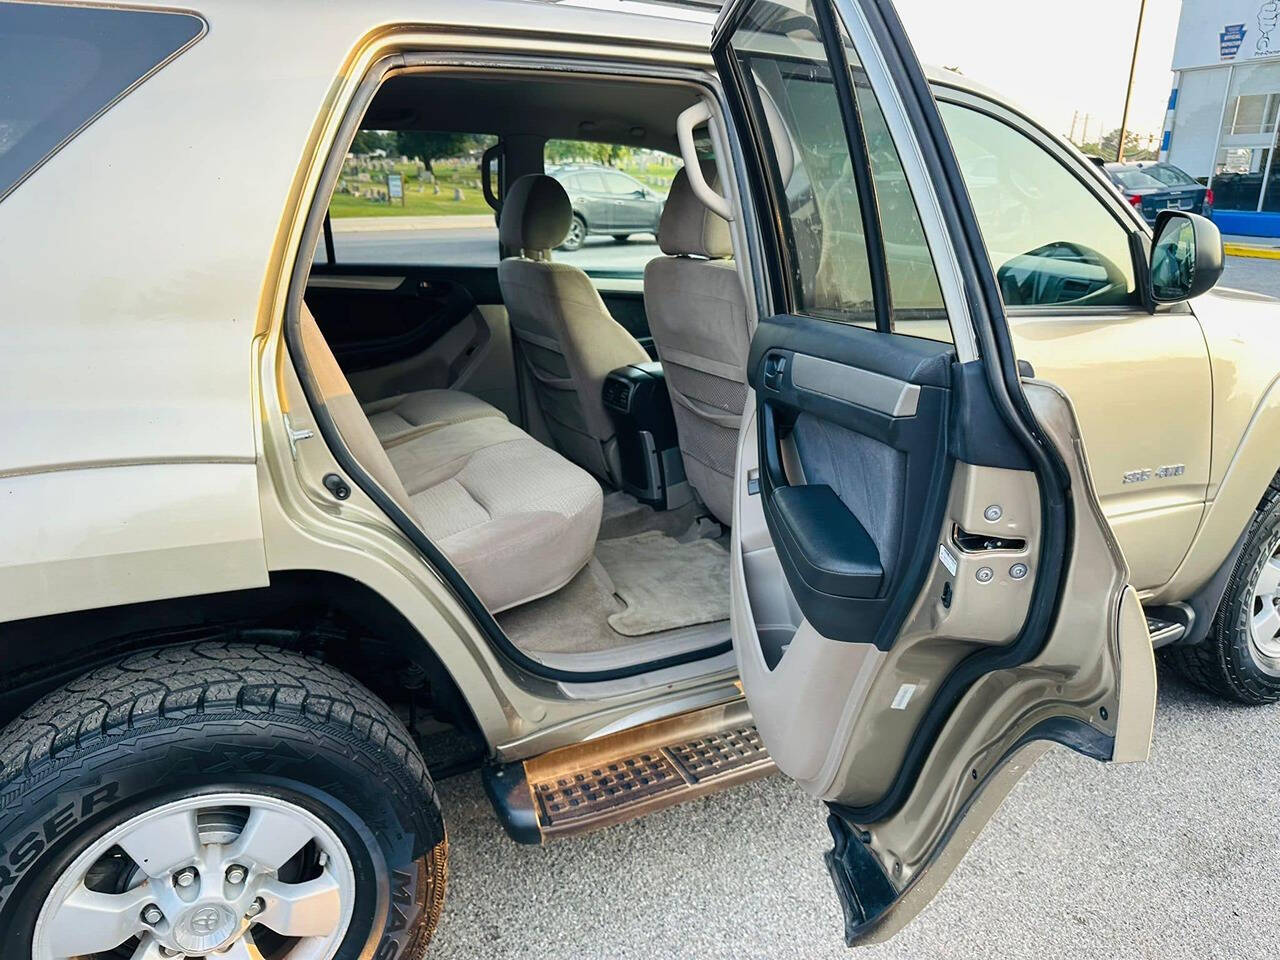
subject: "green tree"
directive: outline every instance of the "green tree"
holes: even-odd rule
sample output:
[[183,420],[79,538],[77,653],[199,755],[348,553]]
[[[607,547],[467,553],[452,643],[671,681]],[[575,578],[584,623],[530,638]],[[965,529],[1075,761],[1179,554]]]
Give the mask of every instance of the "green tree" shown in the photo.
[[[1118,128],[1103,136],[1100,142],[1087,143],[1080,145],[1081,151],[1088,155],[1100,157],[1109,162],[1116,159],[1120,133]],[[1153,160],[1158,157],[1157,151],[1143,148],[1141,140],[1137,134],[1130,132],[1125,137],[1125,161]]]
[[396,135],[389,131],[361,130],[356,134],[350,151],[356,155],[368,155],[377,150],[382,150],[390,154],[396,150]]
[[545,158],[552,163],[583,162],[609,166],[620,166],[628,164],[632,160],[633,149],[624,145],[574,140],[548,140],[545,149]]
[[397,131],[396,136],[396,149],[402,155],[420,160],[424,164],[427,171],[433,173],[432,160],[464,156],[482,146],[481,139],[473,135],[465,134],[412,131]]

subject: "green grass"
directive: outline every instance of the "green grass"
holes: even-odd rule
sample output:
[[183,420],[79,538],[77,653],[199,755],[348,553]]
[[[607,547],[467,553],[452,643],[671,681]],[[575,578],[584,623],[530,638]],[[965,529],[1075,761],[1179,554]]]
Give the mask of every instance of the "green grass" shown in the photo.
[[[438,216],[487,214],[492,212],[479,189],[473,185],[479,180],[479,172],[471,166],[438,166],[435,171],[440,190],[439,195],[434,194],[431,183],[416,179],[416,166],[396,164],[394,169],[404,177],[404,203],[383,201],[341,193],[334,193],[329,207],[331,218],[361,217]],[[676,168],[656,163],[621,164],[620,169],[661,193],[668,192]],[[346,174],[339,180],[361,190],[378,189],[385,190],[385,172],[377,171],[371,181],[358,181],[354,174]],[[452,200],[454,187],[461,187],[464,198],[461,202]]]
[[[404,202],[379,200],[335,192],[330,203],[330,215],[335,219],[346,217],[442,216],[483,214],[492,212],[475,183],[479,181],[479,172],[473,169],[441,167],[435,171],[440,193],[435,195],[431,182],[416,179],[416,167],[397,164],[394,169],[404,177]],[[354,175],[346,174],[339,180],[361,190],[378,189],[385,191],[385,173],[377,171],[372,181],[358,181]],[[453,200],[454,187],[462,188],[464,200]]]
[[668,192],[678,168],[658,163],[643,164],[639,163],[624,163],[617,168],[638,179],[647,185],[660,192]]
[[419,194],[410,187],[406,188],[403,207],[398,200],[388,203],[336,193],[330,203],[330,215],[335,219],[346,217],[444,216],[493,213],[478,191],[464,191],[465,200],[458,202],[452,201],[452,190],[442,186],[440,196],[434,196],[428,187],[427,192]]

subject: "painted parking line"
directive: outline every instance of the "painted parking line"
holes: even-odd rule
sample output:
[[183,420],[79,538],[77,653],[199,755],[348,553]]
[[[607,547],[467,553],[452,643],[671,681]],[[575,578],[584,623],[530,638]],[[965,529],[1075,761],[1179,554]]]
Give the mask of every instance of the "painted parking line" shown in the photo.
[[1280,260],[1280,248],[1266,247],[1259,247],[1236,244],[1224,244],[1225,255],[1261,259]]

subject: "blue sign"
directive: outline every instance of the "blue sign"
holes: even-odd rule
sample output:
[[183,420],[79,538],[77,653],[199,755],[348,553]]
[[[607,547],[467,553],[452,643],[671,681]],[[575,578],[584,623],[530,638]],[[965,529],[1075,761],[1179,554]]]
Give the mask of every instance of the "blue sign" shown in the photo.
[[1242,46],[1247,30],[1244,23],[1232,25],[1227,25],[1220,35],[1220,48],[1222,61],[1226,61],[1234,59]]

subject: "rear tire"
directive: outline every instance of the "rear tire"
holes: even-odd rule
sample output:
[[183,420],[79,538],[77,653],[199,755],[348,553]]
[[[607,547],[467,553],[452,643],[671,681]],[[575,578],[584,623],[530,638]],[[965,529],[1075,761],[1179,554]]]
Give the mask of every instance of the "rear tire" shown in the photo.
[[[153,951],[205,935],[220,939],[212,951],[257,937],[267,956],[288,958],[302,937],[328,936],[324,959],[420,960],[440,917],[447,870],[447,841],[433,785],[411,736],[387,706],[354,679],[322,663],[275,647],[202,643],[142,652],[95,670],[31,706],[0,738],[0,957],[40,957],[68,952],[53,935],[76,927],[76,897],[86,888],[118,897],[143,896],[158,922],[137,926],[138,907],[118,908],[132,925],[123,947],[149,941]],[[335,890],[320,922],[310,913],[298,924],[328,924],[332,931],[289,935],[273,896],[321,879]],[[174,864],[136,854],[170,809],[198,826],[183,844],[151,844]],[[254,843],[254,816],[263,827],[256,837],[307,837],[295,852],[272,850],[290,842]],[[121,946],[105,942],[71,952],[98,960]]]
[[1202,643],[1187,647],[1172,646],[1161,651],[1162,659],[1195,685],[1233,701],[1248,704],[1265,704],[1280,700],[1280,638],[1272,629],[1280,630],[1280,591],[1273,583],[1280,571],[1280,475],[1271,484],[1254,514],[1242,549],[1206,639]]
[[587,225],[581,216],[574,214],[567,234],[561,243],[559,249],[569,252],[577,251],[582,247],[588,234]]

